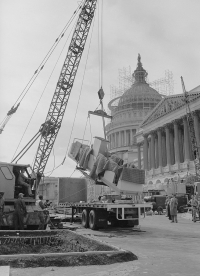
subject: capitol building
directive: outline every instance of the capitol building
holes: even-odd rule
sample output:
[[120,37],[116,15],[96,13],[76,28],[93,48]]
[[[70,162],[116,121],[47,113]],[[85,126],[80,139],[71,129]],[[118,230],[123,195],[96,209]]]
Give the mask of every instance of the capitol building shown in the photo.
[[[188,124],[185,98],[185,94],[179,94],[168,96],[164,96],[160,94],[147,83],[147,73],[142,65],[140,55],[138,55],[138,60],[137,67],[133,74],[134,81],[131,87],[124,92],[122,96],[115,98],[107,105],[111,112],[112,120],[106,127],[107,138],[109,141],[109,152],[117,155],[130,165],[132,164],[139,168],[145,169],[146,178],[146,182],[144,186],[144,191],[157,191],[162,193],[170,181],[179,182],[186,182],[195,175],[195,170],[196,152],[192,148],[190,133],[190,129]],[[194,133],[196,140],[196,144],[200,152],[200,85],[188,92],[189,106],[189,111],[192,115],[194,126]]]

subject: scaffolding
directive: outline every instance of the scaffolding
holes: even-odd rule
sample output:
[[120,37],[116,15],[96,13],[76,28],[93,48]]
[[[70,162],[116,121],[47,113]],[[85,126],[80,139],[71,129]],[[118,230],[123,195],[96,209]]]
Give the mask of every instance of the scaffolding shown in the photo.
[[[122,96],[125,91],[131,87],[134,83],[134,78],[132,74],[131,66],[127,67],[123,67],[123,68],[118,70],[119,76],[118,80],[119,84],[117,88],[117,86],[110,86],[110,100]],[[159,79],[152,82],[149,82],[148,77],[146,80],[147,83],[158,92],[163,95],[165,96],[169,96],[174,94],[174,80],[172,71],[168,70],[165,70],[165,75],[164,77]]]
[[174,80],[172,71],[166,70],[165,71],[165,77],[159,79],[152,82],[149,82],[149,85],[161,94],[165,96],[169,96],[174,94]]

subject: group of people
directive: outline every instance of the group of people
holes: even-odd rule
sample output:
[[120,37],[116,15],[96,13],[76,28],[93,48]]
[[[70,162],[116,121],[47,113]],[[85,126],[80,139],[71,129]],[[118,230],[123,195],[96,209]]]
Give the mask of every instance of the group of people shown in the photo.
[[[23,230],[24,228],[24,219],[27,215],[27,210],[25,202],[23,199],[24,194],[19,192],[18,199],[15,200],[14,205],[14,212],[13,216],[14,224],[14,228],[17,230]],[[48,215],[48,211],[45,209],[48,208],[51,204],[52,203],[48,201],[50,200],[45,200],[47,201],[43,202],[43,197],[41,194],[36,202],[36,206],[39,206],[42,210],[44,212],[40,212],[38,213],[40,221],[38,228],[38,230],[44,230],[45,228],[45,215]]]
[[[176,222],[176,223],[178,222],[177,217],[177,213],[178,199],[177,199],[175,194],[171,196],[167,196],[165,203],[166,209],[166,215],[172,223]],[[200,220],[200,200],[199,202],[197,196],[192,195],[190,200],[188,201],[188,205],[190,205],[192,210],[192,221],[195,222],[196,222],[197,218],[197,212]]]
[[[19,193],[17,199],[15,199],[14,203],[13,222],[15,231],[16,230],[24,230],[24,224],[26,224],[26,220],[28,219],[27,213],[28,214],[26,205],[24,199],[23,200],[24,195],[23,193]],[[41,208],[43,212],[38,213],[40,221],[39,225],[38,230],[44,230],[46,221],[45,216],[47,215],[48,217],[48,213],[47,208],[51,206],[51,201],[50,203],[47,199],[44,203],[43,201],[43,197],[41,194],[38,201],[36,201],[36,206],[38,206]],[[5,206],[5,202],[3,197],[4,193],[0,191],[0,229],[3,224],[4,210]]]

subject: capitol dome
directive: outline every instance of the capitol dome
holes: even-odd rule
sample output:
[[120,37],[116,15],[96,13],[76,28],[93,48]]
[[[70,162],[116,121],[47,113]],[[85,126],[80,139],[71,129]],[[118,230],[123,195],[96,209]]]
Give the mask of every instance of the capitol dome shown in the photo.
[[[135,144],[136,140],[136,133],[144,119],[157,105],[162,99],[162,95],[160,94],[147,83],[147,71],[143,68],[140,55],[138,55],[137,67],[132,76],[130,87],[124,91],[124,93],[120,96],[116,97],[109,102],[108,107],[111,111],[112,120],[106,126],[106,134],[109,141],[109,151],[112,153],[118,154],[122,159],[128,161],[127,156],[131,157],[133,161],[137,157]],[[132,155],[126,153],[130,151]]]
[[154,89],[150,87],[147,83],[134,83],[131,88],[126,91],[121,97],[118,104],[118,110],[126,109],[128,108],[132,108],[136,110],[142,110],[146,108],[151,109],[153,109],[158,103],[161,99],[161,95]]
[[131,109],[138,110],[152,110],[158,103],[162,98],[162,96],[146,82],[147,73],[143,67],[141,62],[141,58],[139,54],[138,57],[138,61],[137,68],[132,75],[133,77],[134,82],[130,88],[124,92],[124,94],[119,98],[118,99],[118,104],[114,106],[111,105],[115,102],[115,99],[109,103],[112,104],[109,106],[112,111],[120,111],[131,108]]

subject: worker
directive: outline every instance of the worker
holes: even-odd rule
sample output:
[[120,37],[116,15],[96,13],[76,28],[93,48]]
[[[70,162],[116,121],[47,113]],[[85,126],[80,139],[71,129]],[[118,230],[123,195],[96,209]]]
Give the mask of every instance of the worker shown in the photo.
[[193,195],[192,194],[190,201],[187,203],[191,205],[192,209],[192,221],[195,222],[196,222],[196,214],[198,210],[198,202],[197,198]]
[[172,196],[168,196],[167,207],[167,212],[169,220],[172,220],[172,217],[170,211],[170,203]]
[[153,201],[152,204],[152,209],[154,215],[155,213],[155,212],[157,209],[157,205],[155,201]]
[[51,207],[50,206],[51,204],[52,203],[48,201],[50,200],[46,199],[46,201],[44,203],[45,208]]
[[39,225],[38,230],[44,230],[45,226],[45,215],[44,217],[45,206],[43,202],[43,196],[41,195],[39,195],[39,200],[37,201],[38,205],[42,210],[44,212],[39,212],[39,217],[40,221]]
[[4,209],[5,203],[3,198],[4,192],[0,192],[0,230],[3,224],[3,219]]
[[177,217],[177,211],[178,201],[175,194],[174,194],[170,201],[170,213],[172,221],[171,221],[172,223],[176,222],[176,223],[178,222]]
[[24,194],[23,193],[19,193],[18,197],[19,198],[15,200],[14,205],[14,212],[13,216],[14,226],[15,230],[24,230],[24,218],[27,214],[27,210],[26,208],[25,201],[23,199]]
[[38,204],[42,210],[45,209],[45,206],[43,202],[43,196],[41,195],[39,195],[39,199]]
[[19,174],[18,179],[18,185],[25,187],[26,191],[26,196],[27,196],[31,197],[35,195],[32,194],[31,188],[31,184],[26,183],[26,179],[28,181],[32,179],[30,178],[29,178],[24,175],[25,171],[24,167]]

